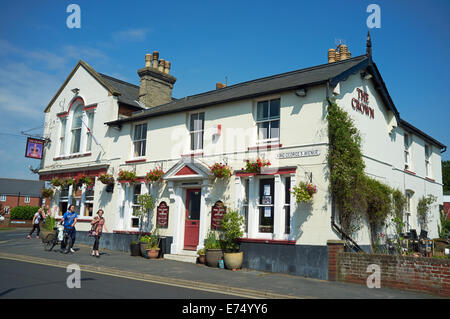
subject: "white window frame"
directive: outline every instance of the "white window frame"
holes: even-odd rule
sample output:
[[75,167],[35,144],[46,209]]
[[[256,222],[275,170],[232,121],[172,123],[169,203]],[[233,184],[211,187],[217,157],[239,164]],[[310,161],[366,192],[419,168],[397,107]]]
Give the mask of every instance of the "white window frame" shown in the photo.
[[[272,97],[266,97],[261,99],[255,100],[255,105],[254,110],[255,114],[256,138],[257,145],[272,144],[280,141],[281,131],[281,96],[274,96]],[[258,119],[258,105],[264,102],[268,102],[268,113],[270,113],[270,102],[275,100],[279,100],[279,113],[278,117],[270,117],[270,114],[268,114],[268,117],[264,119]],[[268,134],[269,138],[265,139],[260,139],[259,130],[259,124],[269,122],[269,127]],[[270,123],[278,120],[278,137],[272,138],[271,135],[271,128],[270,130],[271,125]]]
[[88,127],[87,129],[86,127],[86,152],[90,152],[92,149],[92,142],[93,138],[92,135],[95,117],[95,110],[91,110],[93,111],[85,111],[86,119]]
[[[283,203],[284,203],[282,212],[286,217],[286,210],[289,209],[289,216],[291,219],[292,215],[291,200],[291,196],[288,196],[289,200],[289,203],[286,202],[286,192],[290,193],[289,190],[291,187],[291,176],[289,175],[284,175],[282,178],[284,185],[284,194]],[[285,220],[285,224],[283,225],[284,229],[284,234],[288,236],[291,232],[290,226],[289,227],[289,232],[287,232],[286,226],[287,221],[290,224],[290,220],[286,221],[286,218]]]
[[433,174],[432,173],[432,165],[431,161],[432,153],[432,146],[429,144],[425,144],[424,148],[425,156],[425,163],[426,177],[432,178]]
[[[139,230],[140,226],[139,224],[140,222],[139,218],[133,215],[134,209],[140,207],[136,202],[135,204],[135,197],[137,200],[137,196],[141,195],[143,191],[143,184],[139,183],[132,185],[131,199],[131,217],[129,221],[130,224],[129,225],[130,229],[135,230]],[[133,219],[137,219],[138,221],[138,225],[137,227],[133,227]],[[135,194],[136,188],[138,186],[140,187],[139,194]]]
[[[147,153],[146,151],[147,147],[147,142],[148,126],[147,122],[143,122],[139,123],[136,123],[136,124],[132,126],[132,154],[131,159],[145,158],[145,157]],[[136,139],[136,129],[138,126],[142,126],[145,125],[145,132],[144,136],[139,139]],[[145,146],[142,150],[142,143],[141,145],[141,149],[137,156],[136,153],[136,143],[140,143],[144,142]],[[143,155],[142,153],[143,150]]]
[[64,156],[66,153],[66,139],[67,133],[66,135],[67,121],[67,117],[61,117],[60,119],[60,123],[59,142],[59,156]]
[[24,203],[30,203],[30,196],[25,196],[24,199]]
[[6,202],[6,197],[7,199],[6,195],[1,195],[0,198],[1,203],[2,202]]
[[412,220],[412,216],[413,202],[413,198],[414,192],[410,190],[406,190],[405,194],[406,200],[405,211],[404,223],[405,221],[405,232],[407,232],[411,230],[409,229],[413,229],[414,225],[409,224]]
[[[263,176],[259,178],[258,178],[256,183],[257,187],[256,207],[257,217],[258,215],[257,222],[257,227],[256,231],[258,238],[271,239],[273,239],[273,236],[275,232],[275,211],[276,213],[275,207],[276,201],[275,199],[277,195],[275,192],[275,177],[273,176]],[[273,222],[272,227],[272,232],[260,232],[260,219],[261,213],[259,209],[263,207],[273,207],[272,212],[273,216],[272,217]],[[273,188],[272,192],[273,194],[272,200],[272,204],[261,204],[261,196],[260,192],[261,186],[261,181],[266,180],[268,179],[272,179],[273,181]]]
[[[194,112],[188,113],[188,120],[189,142],[189,152],[194,153],[199,152],[203,152],[205,137],[204,139],[205,133],[205,123],[206,121],[205,116],[205,112],[203,111],[198,111]],[[198,116],[198,119],[200,114],[203,114],[203,124],[201,129],[196,129],[195,121],[199,121],[199,119],[195,120],[194,118],[194,127],[191,127],[191,120],[193,116]],[[192,147],[192,138],[196,136],[196,134],[200,134],[201,138],[201,148],[196,148],[195,140],[194,143],[193,149]]]
[[[85,128],[83,124],[83,119],[85,115],[85,113],[83,107],[83,103],[79,102],[73,106],[73,108],[72,115],[70,123],[70,146],[69,144],[70,150],[70,154],[79,154],[83,152],[84,137],[85,133]],[[75,120],[74,116],[75,112],[78,108],[81,108],[81,124],[79,128],[78,127],[74,129],[73,126]],[[78,152],[74,152],[73,147],[74,139],[75,135],[74,131],[79,131],[80,136],[79,147]],[[67,127],[67,122],[66,125]]]
[[411,141],[412,135],[410,134],[405,132],[404,135],[404,163],[404,168],[411,171],[412,170],[411,157],[411,145],[412,139]]

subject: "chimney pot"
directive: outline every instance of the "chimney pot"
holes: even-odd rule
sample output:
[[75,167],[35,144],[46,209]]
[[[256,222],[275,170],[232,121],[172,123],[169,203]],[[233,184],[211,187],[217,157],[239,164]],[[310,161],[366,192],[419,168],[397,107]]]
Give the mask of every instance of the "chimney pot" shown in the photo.
[[328,63],[332,63],[336,61],[336,50],[334,49],[329,49],[328,52]]
[[164,59],[160,59],[159,62],[158,67],[158,71],[163,72],[164,72],[165,59],[164,61]]
[[164,73],[168,74],[170,73],[170,69],[171,65],[169,61],[165,61],[164,68]]
[[151,54],[146,54],[145,59],[145,67],[151,67]]
[[159,52],[158,51],[154,51],[153,54],[153,59],[152,63],[153,61],[152,67],[156,69],[158,68],[158,67]]
[[226,87],[226,84],[220,83],[222,82],[217,82],[216,85],[216,89],[220,89]]

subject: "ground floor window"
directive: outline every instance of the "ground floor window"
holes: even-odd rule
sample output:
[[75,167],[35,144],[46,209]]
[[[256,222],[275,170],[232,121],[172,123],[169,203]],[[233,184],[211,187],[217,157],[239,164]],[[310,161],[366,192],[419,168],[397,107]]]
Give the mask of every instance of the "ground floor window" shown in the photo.
[[94,186],[90,186],[92,187],[86,187],[85,193],[84,212],[84,216],[93,217],[93,212],[94,192]]
[[[135,184],[132,189],[132,206],[133,216],[135,216],[140,207],[138,204],[138,196],[141,195],[142,185],[140,184]],[[131,227],[134,228],[139,228],[139,218],[135,217],[132,217],[131,220]]]
[[61,216],[67,211],[68,207],[69,188],[69,186],[63,186],[61,189],[60,193],[59,202],[59,216]]
[[274,217],[274,198],[275,194],[274,189],[274,178],[269,178],[267,179],[261,179],[259,184],[259,200],[258,204],[259,216],[259,225],[258,230],[262,233],[273,233]]

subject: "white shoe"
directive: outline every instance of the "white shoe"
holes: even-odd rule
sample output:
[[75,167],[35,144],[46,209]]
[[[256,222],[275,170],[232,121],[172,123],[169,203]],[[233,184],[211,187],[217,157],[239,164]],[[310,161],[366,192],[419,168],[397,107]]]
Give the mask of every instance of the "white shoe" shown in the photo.
[[70,247],[70,252],[74,253],[76,251],[74,250],[71,248]]

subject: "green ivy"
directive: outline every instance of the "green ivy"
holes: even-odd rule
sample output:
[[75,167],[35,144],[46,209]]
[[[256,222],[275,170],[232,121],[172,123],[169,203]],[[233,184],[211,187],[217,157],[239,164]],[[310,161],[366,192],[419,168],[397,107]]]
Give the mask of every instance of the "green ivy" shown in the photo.
[[342,228],[345,233],[352,235],[361,228],[362,220],[367,219],[370,229],[372,247],[376,247],[378,240],[377,232],[386,224],[387,218],[393,209],[393,190],[387,185],[366,175],[364,171],[365,167],[361,149],[361,136],[353,121],[347,113],[337,105],[335,101],[331,101],[328,107],[328,112],[327,116],[328,124],[329,146],[327,158],[330,174],[330,191],[334,194],[340,223]]
[[417,210],[419,223],[422,229],[427,229],[427,227],[429,220],[429,213],[431,209],[431,205],[438,199],[433,195],[428,195],[427,197],[423,196],[420,198],[417,206]]

